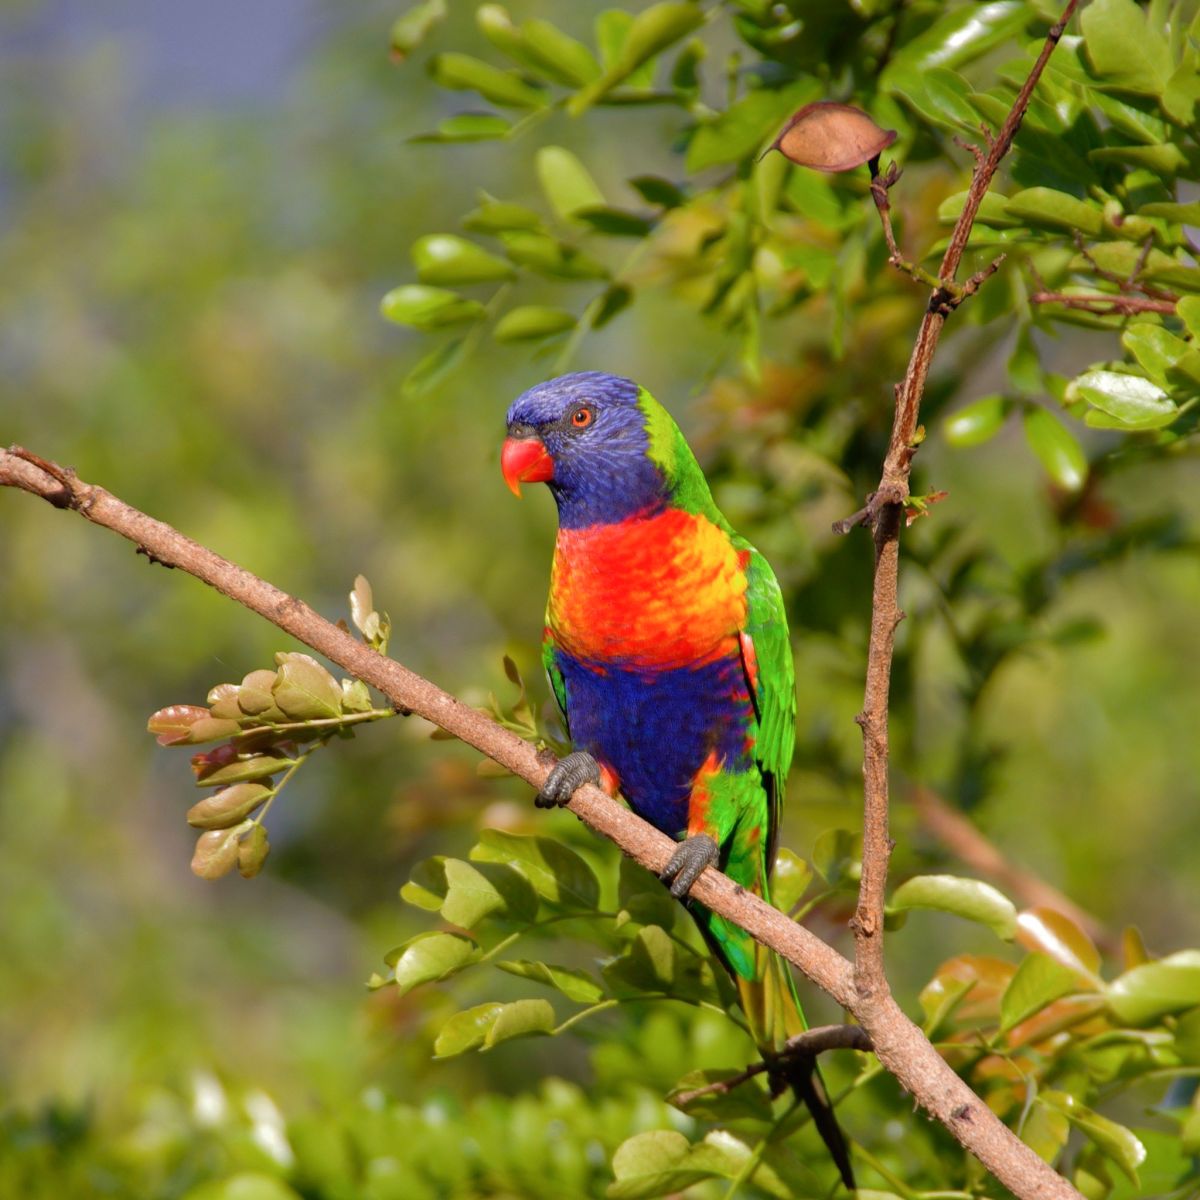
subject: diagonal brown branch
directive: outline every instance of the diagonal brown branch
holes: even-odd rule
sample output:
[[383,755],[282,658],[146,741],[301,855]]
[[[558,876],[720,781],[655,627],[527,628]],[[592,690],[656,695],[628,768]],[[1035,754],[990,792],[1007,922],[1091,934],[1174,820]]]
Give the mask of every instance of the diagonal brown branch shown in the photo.
[[[22,489],[126,537],[155,562],[185,571],[258,614],[378,690],[394,704],[430,720],[538,788],[544,782],[551,764],[538,756],[533,746],[390,658],[386,658],[320,616],[309,606],[96,486],[80,481],[72,472],[16,447],[0,451],[0,485]],[[860,1021],[885,1068],[1013,1193],[1024,1200],[1080,1200],[1079,1194],[1009,1130],[948,1065],[887,992],[865,999],[856,988],[852,964],[814,934],[710,867],[691,890],[694,898],[781,954]],[[615,842],[629,856],[657,874],[665,866],[676,844],[594,786],[578,790],[568,807],[592,829]]]

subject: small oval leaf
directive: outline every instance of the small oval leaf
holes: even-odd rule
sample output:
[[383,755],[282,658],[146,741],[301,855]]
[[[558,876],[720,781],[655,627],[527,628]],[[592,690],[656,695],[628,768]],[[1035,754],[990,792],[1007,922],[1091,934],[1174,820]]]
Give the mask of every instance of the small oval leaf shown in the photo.
[[897,888],[888,906],[889,910],[900,911],[917,908],[941,910],[987,926],[1003,940],[1012,940],[1017,930],[1017,912],[1011,901],[990,884],[977,880],[948,875],[925,875],[911,878]]

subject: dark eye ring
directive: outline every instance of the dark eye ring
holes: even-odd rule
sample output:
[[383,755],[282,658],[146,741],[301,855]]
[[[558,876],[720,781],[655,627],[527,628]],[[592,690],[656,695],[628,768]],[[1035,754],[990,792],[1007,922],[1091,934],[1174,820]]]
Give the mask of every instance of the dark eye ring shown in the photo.
[[582,406],[574,410],[570,418],[572,426],[580,429],[585,428],[592,423],[594,414],[592,409],[587,406]]

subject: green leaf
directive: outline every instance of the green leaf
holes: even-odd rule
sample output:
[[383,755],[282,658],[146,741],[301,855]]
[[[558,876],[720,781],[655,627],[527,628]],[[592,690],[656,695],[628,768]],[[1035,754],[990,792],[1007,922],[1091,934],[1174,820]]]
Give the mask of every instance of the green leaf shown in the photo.
[[642,238],[652,231],[655,223],[652,219],[624,209],[606,206],[577,209],[574,214],[575,220],[586,224],[596,232],[610,236]]
[[[265,715],[276,709],[273,692],[277,676],[275,671],[261,669],[247,673],[238,688],[238,705],[243,714],[253,716]],[[278,713],[278,719],[282,720],[282,713]]]
[[514,868],[504,863],[481,862],[473,864],[454,858],[444,860],[444,869],[447,891],[441,910],[442,916],[451,923],[469,929],[487,915],[502,914],[525,923],[534,920],[538,907],[538,898],[527,878]]
[[1066,1145],[1070,1131],[1070,1122],[1061,1111],[1036,1099],[1019,1131],[1021,1140],[1030,1147],[1046,1162],[1053,1163]]
[[523,205],[497,201],[485,196],[478,207],[461,219],[464,227],[474,232],[493,234],[511,230],[540,229],[543,220],[536,211]]
[[889,911],[904,911],[916,908],[941,910],[987,926],[1002,939],[1011,940],[1016,932],[1016,910],[1010,900],[992,886],[981,881],[948,875],[925,875],[911,878],[897,888],[888,906]]
[[1083,485],[1088,475],[1088,464],[1083,451],[1073,434],[1051,413],[1039,407],[1030,407],[1023,414],[1023,426],[1027,442],[1051,479],[1066,491],[1077,492]]
[[605,198],[585,166],[571,151],[559,146],[550,145],[540,148],[535,157],[535,167],[540,186],[556,215],[563,220],[569,220],[578,209],[604,206]]
[[1200,1065],[1200,1006],[1179,1017],[1174,1027],[1174,1047],[1183,1062],[1188,1065],[1195,1066]]
[[481,303],[445,289],[416,284],[398,287],[387,293],[381,301],[381,312],[385,318],[399,324],[408,325],[426,331],[477,320],[486,312]]
[[466,356],[467,340],[461,337],[445,342],[421,358],[406,378],[403,385],[403,393],[408,398],[416,398],[424,395],[442,382],[459,367]]
[[497,322],[493,332],[494,339],[501,343],[537,340],[567,331],[575,326],[577,320],[573,314],[564,310],[547,306],[531,305],[517,307],[509,311]]
[[256,822],[240,840],[238,844],[237,866],[240,875],[244,878],[253,878],[260,872],[269,854],[270,846],[266,828],[261,824]]
[[1134,1025],[1146,1025],[1166,1014],[1200,1006],[1200,950],[1183,950],[1159,960],[1134,967],[1113,981],[1108,992],[1108,1005],[1119,1020]]
[[1189,333],[1193,338],[1200,339],[1200,296],[1185,296],[1178,301],[1176,308],[1177,315],[1184,323]]
[[785,119],[797,109],[820,94],[820,86],[815,80],[807,79],[781,90],[759,89],[750,92],[712,120],[697,126],[689,141],[686,163],[689,173],[696,173],[713,166],[742,161],[758,154],[777,132]]
[[447,1020],[439,1032],[434,1044],[434,1053],[438,1058],[451,1057],[481,1046],[503,1005],[499,1002],[487,1002],[456,1014]]
[[[1120,146],[1096,148],[1088,152],[1089,161],[1101,163],[1113,163],[1144,168],[1164,177],[1172,177],[1188,164],[1188,159],[1178,147],[1171,142],[1155,146]],[[1131,236],[1130,231],[1120,230],[1126,236]],[[1131,233],[1136,238],[1138,233]]]
[[195,783],[200,787],[210,787],[265,779],[284,770],[292,765],[292,760],[284,756],[270,755],[250,755],[222,764],[203,764],[197,772]]
[[679,207],[687,202],[686,195],[679,186],[661,177],[646,175],[632,178],[628,182],[646,202],[667,209]]
[[629,26],[616,58],[600,77],[577,93],[567,105],[571,116],[578,116],[661,52],[693,31],[705,22],[705,14],[698,4],[682,0],[661,0],[636,15]]
[[1146,1159],[1146,1148],[1131,1130],[1097,1113],[1078,1102],[1073,1095],[1047,1088],[1039,1094],[1042,1102],[1056,1108],[1065,1115],[1072,1125],[1089,1138],[1100,1151],[1115,1162],[1136,1187],[1138,1183],[1137,1169]]
[[603,279],[608,277],[608,270],[601,262],[540,232],[523,230],[501,232],[500,237],[507,253],[513,262],[548,276],[571,279]]
[[431,234],[420,238],[413,244],[411,253],[419,277],[423,283],[458,285],[493,281],[511,278],[514,273],[511,265],[503,259],[460,237],[449,234]]
[[617,898],[620,911],[618,923],[623,924],[631,920],[643,925],[656,925],[669,929],[673,923],[677,908],[676,903],[656,876],[629,858],[623,856],[619,864]]
[[684,1170],[683,1166],[692,1148],[686,1137],[674,1130],[651,1130],[631,1136],[616,1149],[612,1161],[614,1181],[607,1189],[608,1200],[640,1200],[644,1197],[655,1197],[683,1189],[707,1177],[709,1172]]
[[1085,40],[1085,50],[1101,85],[1145,95],[1161,96],[1175,69],[1167,40],[1161,29],[1148,20],[1142,8],[1132,0],[1094,0],[1083,9],[1080,20]]
[[582,1004],[593,1004],[603,999],[605,992],[587,972],[530,960],[513,960],[495,963],[499,969],[520,977],[530,979],[554,988],[571,1000]]
[[340,716],[342,695],[340,684],[322,665],[309,655],[301,653],[278,653],[276,659],[279,669],[273,689],[274,701],[290,720],[301,721],[334,718]]
[[457,933],[435,931],[419,934],[388,955],[400,996],[405,994],[420,984],[444,979],[463,969],[479,956],[479,947],[472,939]]
[[1001,1031],[1006,1033],[1022,1021],[1039,1012],[1053,1001],[1077,989],[1078,983],[1076,974],[1053,959],[1040,953],[1032,953],[1022,961],[1004,993],[1000,1003]]
[[1002,395],[997,394],[984,397],[967,405],[947,418],[943,426],[944,434],[950,444],[959,447],[970,447],[984,443],[994,436],[1002,426],[1007,415],[1008,407]]
[[810,864],[786,848],[781,848],[777,853],[771,880],[770,890],[772,903],[783,912],[788,913],[799,903],[814,877],[814,871]]
[[272,794],[270,789],[258,783],[239,783],[223,789],[203,799],[189,809],[186,818],[189,825],[201,829],[226,829],[240,822],[264,802]]
[[659,926],[647,925],[641,928],[623,955],[605,965],[602,972],[606,982],[616,995],[626,997],[645,995],[665,995],[695,1003],[702,1001],[717,1002],[719,998],[709,962],[678,944]]
[[824,832],[818,836],[813,846],[812,863],[819,875],[832,887],[846,882],[856,882],[861,874],[862,836],[845,829],[833,829]]
[[543,107],[548,102],[545,93],[525,82],[519,72],[503,70],[472,56],[455,52],[436,55],[430,64],[430,71],[434,79],[440,86],[454,90],[473,90],[500,107],[525,108]]
[[891,90],[895,76],[906,71],[927,71],[937,67],[953,67],[973,61],[995,46],[1007,41],[1022,31],[1028,18],[1026,6],[1016,0],[998,0],[998,2],[964,5],[950,11],[905,44],[891,60],[880,81],[885,90]]
[[593,330],[603,328],[634,301],[634,293],[631,288],[623,284],[614,284],[607,288],[600,298],[600,302],[591,322]]
[[1185,203],[1165,202],[1153,202],[1140,206],[1137,211],[1139,216],[1164,219],[1177,224],[1200,225],[1200,202]]
[[422,43],[434,26],[445,18],[447,10],[445,0],[426,0],[415,5],[393,22],[390,34],[390,45],[393,61],[403,61]]
[[[990,191],[985,194],[978,210],[977,221],[995,228],[1008,228],[1020,226],[1022,222],[1007,212],[1008,197],[996,192]],[[939,220],[946,223],[954,223],[960,216],[968,194],[965,190],[953,194],[940,204],[937,213]]]
[[1103,230],[1103,215],[1099,206],[1079,199],[1066,193],[1046,187],[1033,187],[1016,193],[1005,204],[1005,212],[1010,216],[1034,226],[1081,233],[1092,237],[1099,236]]
[[601,69],[593,54],[584,44],[566,34],[544,19],[534,18],[523,23],[521,30],[525,44],[531,54],[548,68],[554,67],[561,81],[574,86],[584,86],[599,78]]
[[496,829],[486,829],[481,832],[479,841],[469,854],[472,861],[509,863],[521,871],[541,896],[552,904],[587,911],[596,909],[600,895],[599,883],[593,871],[581,857],[560,842],[546,837],[519,835]]
[[512,123],[496,114],[488,113],[462,113],[441,120],[433,132],[417,135],[409,139],[414,143],[461,143],[502,139],[508,136],[512,128]]
[[1168,386],[1168,376],[1171,369],[1176,363],[1193,349],[1188,343],[1172,334],[1161,326],[1147,322],[1135,322],[1127,327],[1121,337],[1122,344],[1135,358],[1152,380],[1164,388]]
[[484,1035],[483,1049],[490,1049],[501,1042],[520,1037],[549,1034],[555,1026],[555,1014],[550,1004],[545,999],[522,999],[502,1006],[492,1019]]
[[260,1171],[238,1171],[221,1179],[207,1182],[187,1191],[182,1200],[300,1200],[300,1194],[277,1177]]
[[1081,398],[1128,428],[1140,430],[1160,428],[1174,420],[1178,408],[1163,389],[1144,377],[1105,370],[1091,370],[1071,381],[1066,390],[1065,400],[1069,403]]

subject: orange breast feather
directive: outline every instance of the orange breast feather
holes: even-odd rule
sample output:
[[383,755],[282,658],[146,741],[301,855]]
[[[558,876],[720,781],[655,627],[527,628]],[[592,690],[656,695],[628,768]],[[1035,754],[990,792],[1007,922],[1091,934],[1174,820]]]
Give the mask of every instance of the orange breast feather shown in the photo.
[[552,573],[548,625],[562,648],[579,659],[654,669],[671,669],[710,661],[726,653],[739,653],[735,639],[746,618],[746,554],[735,549],[725,533],[703,516],[671,509],[652,517],[559,532]]

